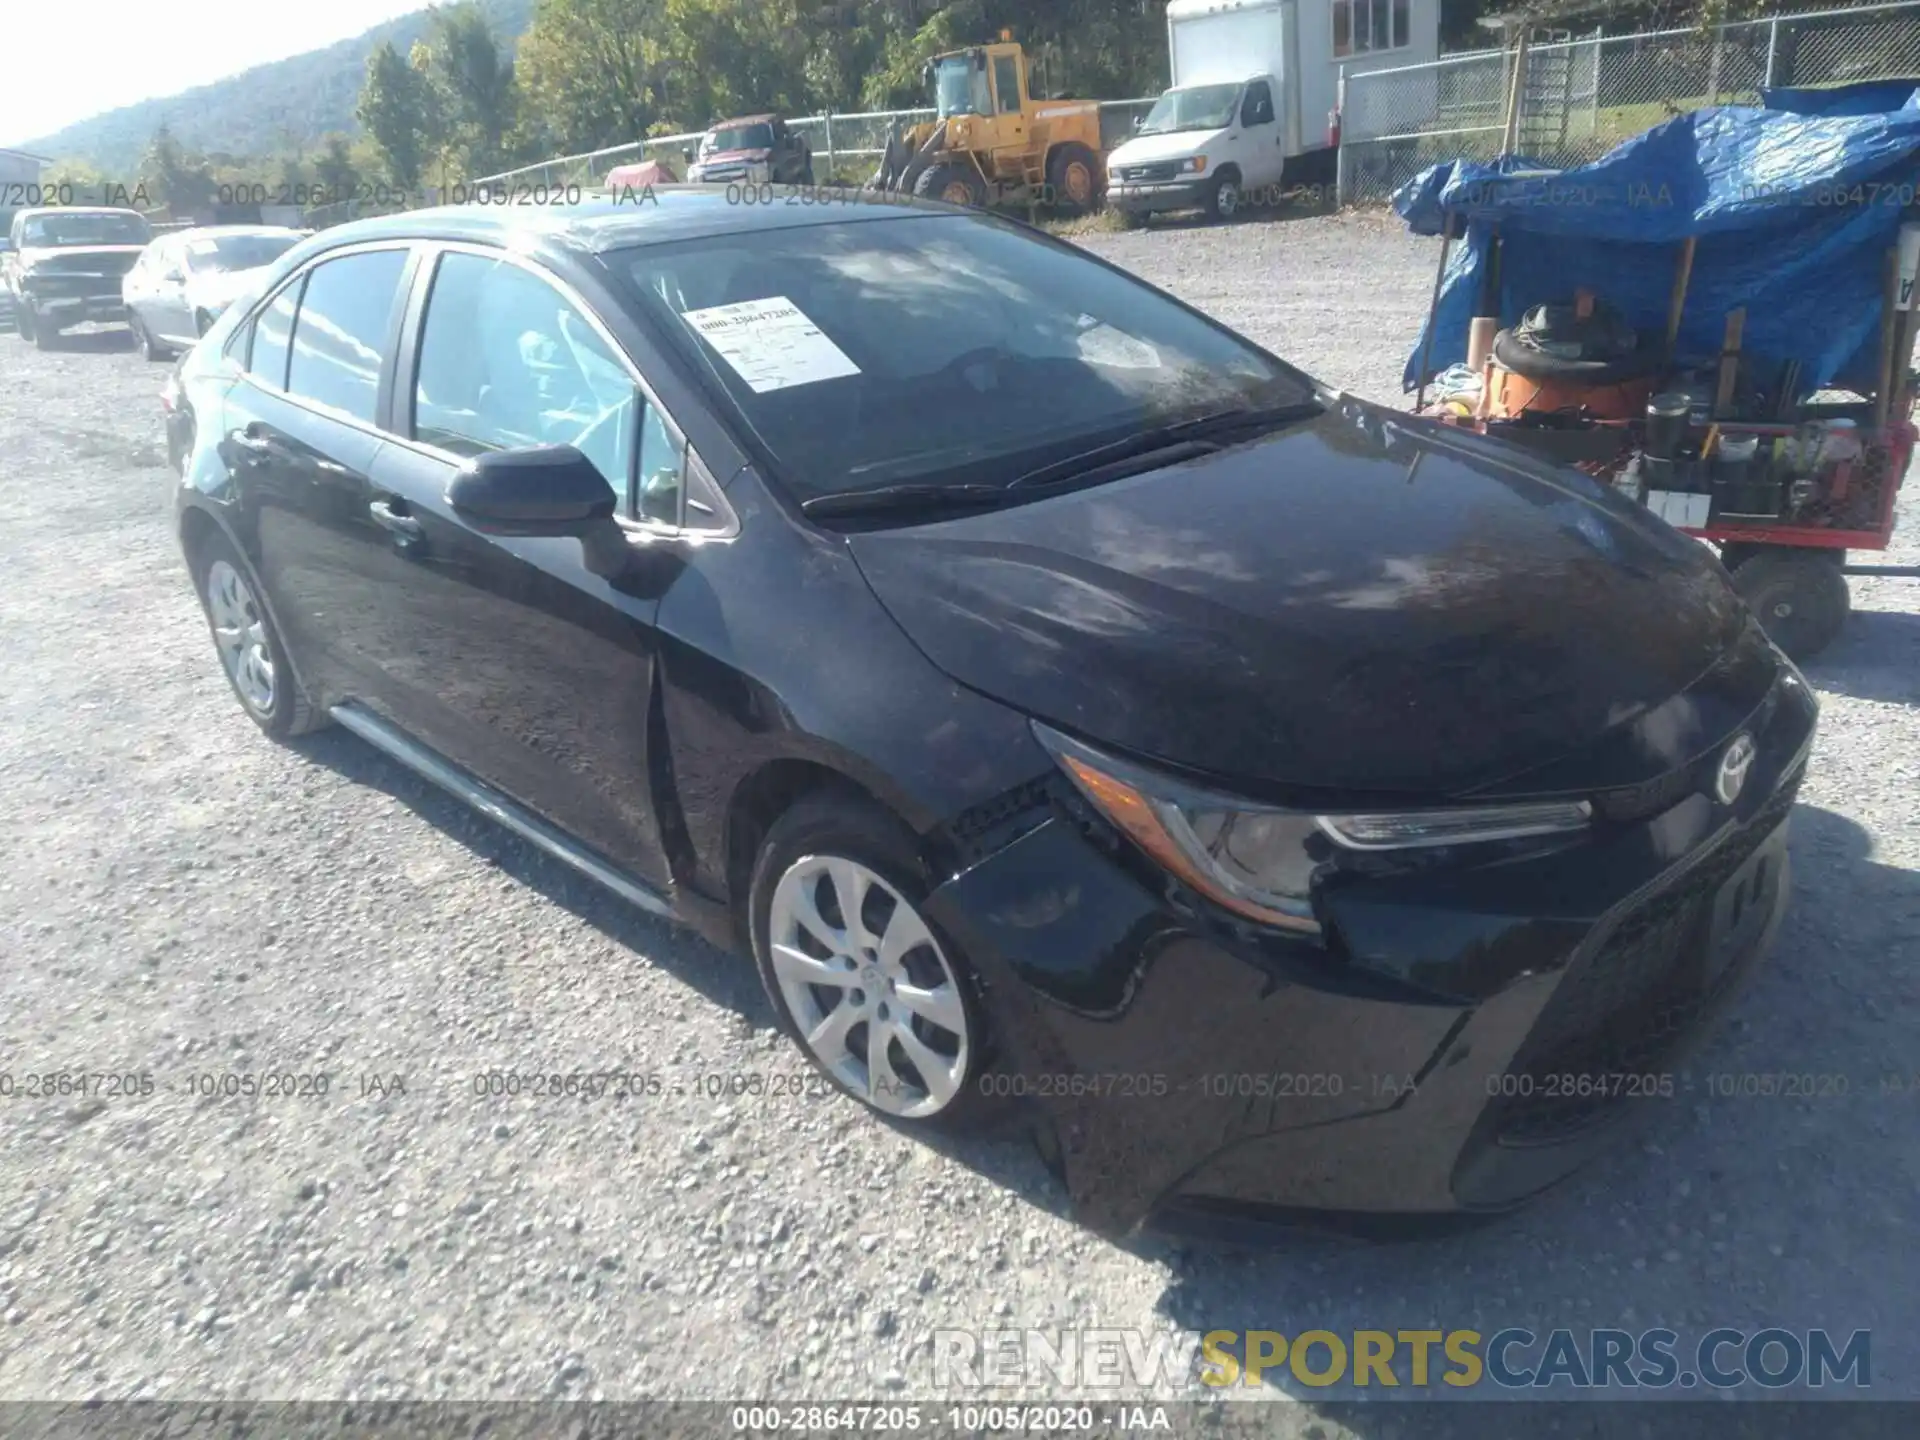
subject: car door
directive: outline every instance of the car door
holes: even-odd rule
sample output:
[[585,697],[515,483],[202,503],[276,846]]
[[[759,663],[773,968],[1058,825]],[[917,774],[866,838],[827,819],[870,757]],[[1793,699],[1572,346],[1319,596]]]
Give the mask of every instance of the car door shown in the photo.
[[245,328],[245,374],[229,392],[224,406],[222,450],[245,498],[242,518],[252,542],[260,578],[313,700],[324,707],[351,697],[378,704],[385,673],[377,658],[390,637],[390,588],[403,573],[368,508],[372,466],[385,441],[380,425],[387,358],[391,357],[412,250],[403,243],[331,252],[284,283]]
[[[372,502],[389,528],[390,618],[406,635],[382,656],[395,720],[414,735],[638,877],[662,888],[670,879],[647,771],[654,718],[658,588],[645,560],[647,528],[672,525],[678,516],[687,451],[682,433],[639,382],[636,370],[577,293],[533,262],[483,247],[449,246],[417,281],[395,385],[393,429],[401,436],[375,462]],[[467,459],[487,451],[570,443],[586,454],[610,484],[621,515],[586,537],[508,537],[481,533],[446,504],[447,486]]]
[[197,330],[192,321],[186,297],[187,262],[182,241],[176,237],[162,242],[164,247],[157,256],[152,275],[152,287],[147,294],[143,318],[157,337],[174,344],[192,344],[197,338]]
[[1278,122],[1278,113],[1270,82],[1262,77],[1248,83],[1242,99],[1239,117],[1244,181],[1249,190],[1277,185],[1282,177],[1285,161],[1283,128]]

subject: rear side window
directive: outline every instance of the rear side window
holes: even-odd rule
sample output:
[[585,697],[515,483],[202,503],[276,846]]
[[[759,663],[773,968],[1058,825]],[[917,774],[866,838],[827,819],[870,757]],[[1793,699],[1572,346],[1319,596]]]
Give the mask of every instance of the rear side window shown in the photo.
[[382,357],[389,338],[394,299],[408,253],[403,248],[356,253],[320,263],[309,272],[296,320],[286,390],[370,424],[375,420]]
[[286,388],[293,322],[303,282],[296,280],[283,289],[253,322],[251,343],[246,369],[265,385],[282,390]]

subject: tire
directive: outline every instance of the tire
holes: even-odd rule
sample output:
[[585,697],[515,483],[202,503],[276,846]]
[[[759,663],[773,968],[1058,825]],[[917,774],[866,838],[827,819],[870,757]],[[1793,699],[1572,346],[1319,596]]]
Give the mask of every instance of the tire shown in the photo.
[[55,327],[49,325],[32,316],[29,312],[31,323],[31,337],[36,348],[44,352],[53,350],[58,347],[61,332]]
[[143,320],[136,313],[130,316],[129,324],[142,357],[149,362],[159,362],[170,358],[170,352],[156,340]]
[[1207,194],[1205,208],[1208,217],[1215,222],[1226,222],[1232,220],[1240,211],[1244,194],[1238,171],[1226,171],[1216,177]]
[[[222,668],[244,712],[272,739],[287,740],[328,726],[331,718],[311,704],[294,673],[283,640],[255,589],[256,583],[234,546],[223,534],[212,533],[194,548],[189,567]],[[224,624],[234,615],[244,615],[250,621],[245,628],[255,632],[250,643],[244,636],[231,647],[222,638]],[[258,659],[264,658],[268,697],[261,703]]]
[[1850,593],[1843,568],[1820,554],[1776,549],[1745,558],[1733,572],[1733,585],[1759,620],[1771,640],[1797,663],[1815,657],[1836,639],[1850,610]]
[[1092,151],[1082,143],[1069,143],[1057,146],[1047,160],[1046,177],[1055,207],[1071,214],[1086,214],[1094,208],[1099,198],[1099,174],[1098,163]]
[[[978,981],[958,950],[919,913],[930,888],[912,832],[876,804],[853,792],[827,791],[803,798],[774,823],[763,842],[748,894],[750,933],[757,967],[782,1029],[835,1087],[889,1120],[944,1134],[973,1132],[999,1111],[979,1084],[989,1054]],[[877,948],[897,922],[909,926],[903,935],[923,937],[892,958]],[[894,1078],[878,1076],[871,1061],[874,1025],[889,1021],[882,1059]],[[904,1016],[908,1041],[942,1068],[917,1072],[900,1036]],[[848,937],[842,895],[859,910],[863,943]],[[804,1032],[821,1028],[848,1007],[847,1018],[816,1047]],[[911,985],[921,990],[921,1008],[908,1011],[897,996]],[[797,920],[810,906],[828,939]]]
[[982,179],[970,164],[949,161],[935,164],[920,173],[914,180],[912,193],[921,198],[942,200],[948,203],[976,207],[984,206],[987,199]]
[[16,302],[14,316],[16,333],[26,342],[39,345],[32,310],[26,303]]

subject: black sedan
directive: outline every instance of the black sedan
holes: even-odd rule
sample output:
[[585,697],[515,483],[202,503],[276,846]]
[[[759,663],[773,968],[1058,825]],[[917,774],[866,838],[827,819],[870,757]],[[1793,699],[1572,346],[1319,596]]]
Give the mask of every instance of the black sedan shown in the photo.
[[1237,1227],[1302,1211],[1426,1215],[1502,1211],[1567,1176],[1622,1119],[1674,1090],[1673,1068],[1769,945],[1787,896],[1785,827],[1815,730],[1817,704],[1701,547],[1577,473],[1342,396],[1118,268],[1012,222],[926,203],[744,208],[711,191],[666,189],[637,204],[446,209],[356,223],[307,239],[189,355],[168,395],[181,542],[224,668],[245,711],[275,738],[336,722],[642,906],[752,955],[793,1042],[846,1093],[909,1128],[1026,1118],[1090,1226]]

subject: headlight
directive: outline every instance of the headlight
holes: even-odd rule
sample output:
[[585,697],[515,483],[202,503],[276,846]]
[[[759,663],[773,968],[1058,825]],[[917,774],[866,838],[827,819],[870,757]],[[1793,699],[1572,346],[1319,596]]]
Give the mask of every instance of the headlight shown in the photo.
[[1181,162],[1180,169],[1182,173],[1204,173],[1207,166],[1207,157],[1203,154],[1191,157]]
[[1582,829],[1590,823],[1591,807],[1584,801],[1330,815],[1269,807],[1202,790],[1107,755],[1036,722],[1033,731],[1088,801],[1165,869],[1224,908],[1262,923],[1309,934],[1321,930],[1312,908],[1312,883],[1317,871],[1334,858],[1338,849],[1381,851],[1514,839]]

